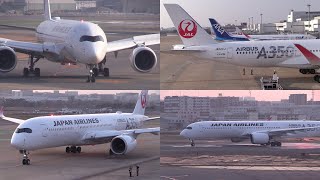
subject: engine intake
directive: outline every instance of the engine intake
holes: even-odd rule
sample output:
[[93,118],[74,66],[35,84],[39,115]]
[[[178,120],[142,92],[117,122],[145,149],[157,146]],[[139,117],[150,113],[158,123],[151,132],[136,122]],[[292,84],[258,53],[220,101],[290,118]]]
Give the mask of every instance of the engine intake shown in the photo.
[[126,154],[130,152],[135,148],[137,144],[136,139],[130,136],[126,135],[121,135],[112,139],[111,144],[111,149],[114,154]]
[[264,133],[252,133],[251,136],[251,140],[252,144],[267,144],[269,142],[270,138],[268,134]]
[[151,71],[157,64],[157,57],[155,53],[151,48],[147,47],[138,47],[134,49],[130,57],[130,62],[133,69],[139,72],[146,73]]
[[0,45],[0,72],[9,72],[13,70],[16,66],[17,62],[17,59],[15,51],[12,48],[4,46],[2,48]]

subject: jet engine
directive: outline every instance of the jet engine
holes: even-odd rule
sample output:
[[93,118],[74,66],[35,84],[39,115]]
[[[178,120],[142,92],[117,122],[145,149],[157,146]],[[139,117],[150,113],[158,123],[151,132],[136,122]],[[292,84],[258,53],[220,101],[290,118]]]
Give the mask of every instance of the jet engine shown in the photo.
[[15,52],[12,48],[4,46],[0,46],[0,72],[9,72],[13,70],[16,67],[17,61],[16,53]]
[[145,73],[149,72],[156,66],[157,62],[157,57],[155,53],[151,48],[147,47],[139,47],[135,48],[130,56],[130,62],[133,69],[139,72]]
[[270,138],[268,134],[264,133],[252,133],[251,136],[251,140],[252,144],[267,144],[269,142]]
[[121,136],[116,136],[116,137],[112,139],[111,144],[111,149],[114,154],[118,154],[118,155],[122,154],[126,154],[133,150],[136,147],[137,143],[136,139],[128,135],[119,135]]

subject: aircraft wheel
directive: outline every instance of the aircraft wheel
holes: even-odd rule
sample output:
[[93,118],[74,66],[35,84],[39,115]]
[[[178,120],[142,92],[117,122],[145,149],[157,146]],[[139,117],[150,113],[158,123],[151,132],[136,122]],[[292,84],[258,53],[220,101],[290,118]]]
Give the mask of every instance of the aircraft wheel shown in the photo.
[[35,68],[35,69],[34,73],[36,77],[40,77],[40,68]]
[[29,72],[28,68],[24,68],[23,71],[23,75],[24,77],[28,77],[29,73]]
[[299,72],[302,73],[302,69],[299,69]]
[[76,153],[76,147],[75,146],[71,146],[71,148],[70,148],[72,153]]
[[281,147],[282,143],[280,142],[276,142],[276,145],[280,147]]
[[272,147],[276,146],[276,143],[274,142],[272,142],[270,143],[271,147]]
[[302,69],[301,72],[303,74],[307,74],[308,70],[304,69]]
[[70,153],[70,147],[66,147],[66,153]]
[[315,74],[316,73],[315,69],[310,69],[309,73],[310,71],[310,74]]
[[98,68],[93,68],[92,70],[93,72],[93,74],[96,78],[99,74],[99,72]]
[[320,76],[319,75],[315,75],[317,76],[314,76],[314,80],[318,82],[320,82]]
[[27,164],[27,160],[25,159],[23,159],[22,162],[23,165],[26,165]]
[[30,160],[28,159],[26,159],[26,164],[29,165],[30,165]]
[[94,83],[95,81],[95,75],[91,77],[91,82]]
[[109,68],[104,68],[103,71],[105,77],[109,77]]
[[81,147],[77,147],[76,150],[79,154],[81,151]]

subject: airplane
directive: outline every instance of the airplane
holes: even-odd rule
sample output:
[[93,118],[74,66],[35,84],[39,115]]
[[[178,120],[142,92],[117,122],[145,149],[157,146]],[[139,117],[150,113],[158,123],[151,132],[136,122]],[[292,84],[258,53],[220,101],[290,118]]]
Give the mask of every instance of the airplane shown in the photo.
[[11,145],[22,153],[23,155],[22,165],[30,165],[30,160],[28,156],[29,152],[32,151],[47,148],[66,146],[66,153],[81,153],[81,145],[91,145],[109,143],[110,141],[110,155],[124,155],[134,150],[137,145],[137,136],[144,133],[150,133],[158,136],[160,132],[160,127],[150,128],[142,128],[144,122],[150,120],[159,119],[159,117],[154,117],[150,118],[144,114],[147,103],[147,99],[148,91],[142,90],[140,94],[134,109],[133,113],[123,113],[119,111],[115,113],[90,114],[74,115],[48,116],[35,117],[25,120],[8,117],[4,116],[2,108],[0,112],[0,117],[4,120],[10,121],[19,124],[12,136],[11,141]]
[[[300,73],[304,74],[316,74],[316,72],[320,67],[320,41],[316,39],[304,40],[281,40],[259,41],[235,41],[223,42],[215,40],[182,8],[176,4],[164,4],[165,7],[172,21],[175,26],[184,45],[174,45],[172,50],[181,53],[188,52],[188,55],[196,57],[240,66],[253,67],[283,67],[299,69]],[[320,83],[320,75],[315,75],[314,80]]]
[[195,146],[194,140],[230,139],[233,142],[241,142],[245,140],[250,139],[252,144],[268,145],[275,146],[281,146],[282,144],[280,140],[291,138],[320,137],[320,121],[199,121],[201,122],[196,122],[189,125],[183,130],[181,131],[180,135],[191,140],[191,146]]
[[154,51],[147,46],[160,44],[160,34],[152,34],[136,36],[131,38],[108,42],[104,31],[96,24],[90,22],[60,19],[60,17],[55,17],[51,18],[50,5],[49,0],[44,0],[44,13],[45,21],[40,23],[36,30],[37,43],[18,41],[2,38],[0,38],[0,72],[5,73],[12,71],[16,67],[17,61],[16,52],[22,53],[30,55],[29,66],[23,69],[23,76],[26,77],[32,74],[38,78],[40,75],[40,68],[35,68],[35,64],[42,58],[45,58],[50,61],[63,64],[75,64],[79,63],[84,64],[89,68],[89,74],[87,82],[95,82],[95,77],[102,73],[107,78],[109,75],[109,69],[104,67],[106,60],[106,54],[113,52],[116,57],[119,51],[129,49],[133,49],[132,53],[129,58],[132,68],[138,72],[147,73],[156,67],[157,63],[157,57]]
[[280,34],[272,35],[248,35],[246,34],[241,30],[237,27],[236,27],[238,34],[242,34],[240,35],[233,35],[233,34],[226,31],[215,19],[211,18],[209,18],[210,23],[216,35],[216,40],[225,41],[248,41],[252,40],[256,41],[271,40],[292,40],[311,39],[315,39],[317,38],[311,35],[299,34],[294,34],[278,35]]

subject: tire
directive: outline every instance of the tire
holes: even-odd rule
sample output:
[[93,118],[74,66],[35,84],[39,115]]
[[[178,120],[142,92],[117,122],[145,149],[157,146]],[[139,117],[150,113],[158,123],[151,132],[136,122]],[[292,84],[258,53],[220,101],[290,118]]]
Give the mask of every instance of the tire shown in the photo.
[[104,68],[103,71],[105,77],[109,77],[110,73],[109,75],[109,68]]
[[81,147],[77,147],[76,150],[78,153],[81,153]]
[[26,159],[23,159],[22,162],[23,165],[26,165],[27,164]]
[[27,159],[26,162],[27,165],[30,165],[30,159]]
[[316,73],[315,69],[310,69],[309,73],[310,71],[310,74],[315,74]]
[[35,68],[35,69],[34,73],[36,77],[40,77],[40,68]]
[[24,77],[28,77],[29,73],[29,72],[28,68],[24,68],[23,71],[23,75]]
[[277,144],[274,142],[272,142],[270,143],[271,147],[273,147]]
[[72,153],[76,153],[77,151],[76,152],[76,147],[75,146],[71,146],[70,150]]
[[70,147],[66,147],[66,153],[70,153]]
[[86,82],[88,83],[92,81],[89,80],[91,79],[89,75]]
[[301,73],[302,71],[302,74],[307,74],[307,70],[306,69],[302,69]]

